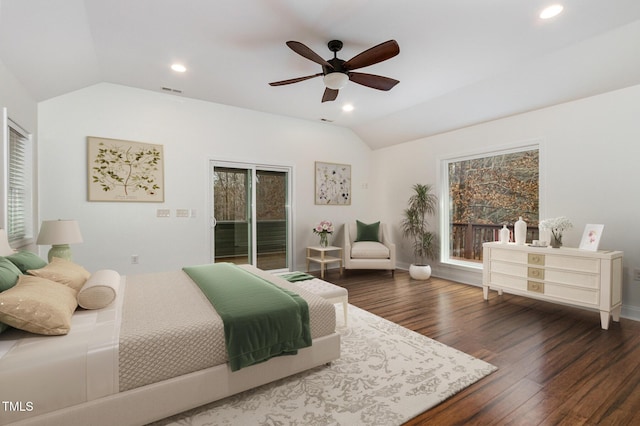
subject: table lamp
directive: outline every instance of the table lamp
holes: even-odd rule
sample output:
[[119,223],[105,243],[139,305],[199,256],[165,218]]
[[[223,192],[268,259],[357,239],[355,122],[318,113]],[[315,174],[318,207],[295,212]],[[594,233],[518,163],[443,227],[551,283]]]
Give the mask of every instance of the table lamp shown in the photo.
[[0,256],[8,256],[14,253],[14,251],[9,244],[7,232],[3,229],[0,229]]
[[71,250],[69,244],[82,243],[83,241],[77,220],[49,220],[43,221],[39,233],[36,244],[39,245],[53,245],[48,254],[48,261],[51,262],[52,258],[56,257],[68,260],[72,259]]

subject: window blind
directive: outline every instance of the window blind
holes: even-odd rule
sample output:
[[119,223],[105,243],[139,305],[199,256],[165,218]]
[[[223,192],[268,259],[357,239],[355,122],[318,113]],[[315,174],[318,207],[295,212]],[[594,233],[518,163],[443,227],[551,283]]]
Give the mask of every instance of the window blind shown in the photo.
[[21,131],[19,127],[9,121],[9,145],[7,179],[7,229],[9,242],[13,243],[24,241],[31,238],[31,217],[32,211],[31,204],[31,156],[29,142],[30,140],[26,133]]

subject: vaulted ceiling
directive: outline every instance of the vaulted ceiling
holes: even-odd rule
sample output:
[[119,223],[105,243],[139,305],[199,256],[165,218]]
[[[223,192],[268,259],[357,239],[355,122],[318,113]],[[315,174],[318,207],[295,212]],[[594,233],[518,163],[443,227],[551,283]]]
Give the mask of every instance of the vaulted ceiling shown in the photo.
[[[372,149],[379,148],[640,83],[640,0],[554,0],[564,5],[564,13],[543,22],[537,15],[552,2],[545,0],[74,0],[0,0],[0,60],[38,102],[101,82],[107,82],[314,121],[323,120],[353,129]],[[301,42],[327,60],[333,57],[326,44],[336,38],[345,44],[337,57],[346,60],[377,44],[394,38],[400,46],[400,55],[358,71],[395,78],[401,82],[389,91],[380,91],[349,82],[334,102],[321,102],[324,87],[322,77],[274,88],[267,83],[323,72],[321,66],[293,52],[284,42],[292,40]],[[188,70],[182,74],[171,71],[170,64],[181,62]],[[349,102],[355,110],[346,113],[341,108]]]

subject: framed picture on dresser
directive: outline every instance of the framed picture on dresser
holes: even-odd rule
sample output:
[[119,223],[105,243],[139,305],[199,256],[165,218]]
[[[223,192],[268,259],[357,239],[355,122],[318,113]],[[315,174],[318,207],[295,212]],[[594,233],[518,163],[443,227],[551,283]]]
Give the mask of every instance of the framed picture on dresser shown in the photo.
[[579,247],[581,250],[597,251],[602,234],[604,226],[603,224],[587,224],[584,231]]

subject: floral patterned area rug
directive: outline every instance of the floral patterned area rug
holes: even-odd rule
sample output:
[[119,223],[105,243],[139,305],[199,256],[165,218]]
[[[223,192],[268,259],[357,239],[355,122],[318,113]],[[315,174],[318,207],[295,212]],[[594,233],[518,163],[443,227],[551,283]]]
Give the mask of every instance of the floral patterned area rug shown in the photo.
[[194,426],[219,425],[399,425],[436,405],[494,371],[497,367],[452,348],[349,304],[348,309],[348,327],[344,326],[341,305],[337,313],[338,329],[341,335],[341,358],[326,366],[322,366],[162,420],[152,425],[189,425]]

